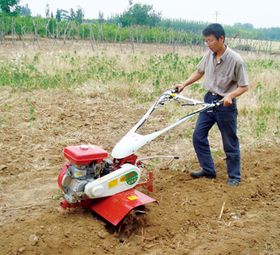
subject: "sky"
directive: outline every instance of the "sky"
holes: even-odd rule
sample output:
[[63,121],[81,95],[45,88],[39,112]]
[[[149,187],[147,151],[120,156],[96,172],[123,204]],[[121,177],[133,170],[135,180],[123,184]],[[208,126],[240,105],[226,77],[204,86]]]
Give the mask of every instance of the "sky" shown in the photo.
[[[133,3],[149,4],[153,6],[155,11],[160,12],[163,18],[181,19],[188,20],[210,22],[217,22],[228,25],[232,25],[235,23],[252,23],[256,28],[263,27],[280,27],[280,19],[279,15],[280,5],[280,0],[234,0],[230,1],[222,0],[155,0],[134,0]],[[51,11],[55,14],[57,9],[69,10],[71,7],[75,10],[80,6],[83,10],[86,18],[98,18],[98,13],[103,11],[105,19],[115,14],[119,14],[129,8],[128,0],[20,0],[20,5],[28,4],[33,16],[38,14],[44,17],[45,16],[46,4],[48,3]]]

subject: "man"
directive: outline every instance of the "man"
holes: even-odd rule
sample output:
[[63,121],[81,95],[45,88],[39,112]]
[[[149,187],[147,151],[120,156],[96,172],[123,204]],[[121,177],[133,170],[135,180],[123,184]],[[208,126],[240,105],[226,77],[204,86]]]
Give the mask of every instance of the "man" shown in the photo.
[[239,54],[230,49],[225,43],[225,33],[223,27],[219,24],[215,23],[209,25],[202,31],[206,45],[210,49],[198,65],[196,71],[182,84],[176,86],[180,92],[189,85],[195,82],[204,76],[204,88],[208,91],[204,97],[205,103],[211,103],[218,100],[224,103],[211,111],[200,112],[193,135],[193,144],[202,170],[190,173],[193,178],[207,177],[205,178],[216,178],[216,174],[213,160],[211,154],[208,139],[208,132],[216,122],[221,133],[224,151],[225,151],[228,176],[228,185],[233,186],[237,186],[240,181],[240,155],[239,140],[237,136],[237,113],[236,98],[248,90],[249,84],[245,68],[245,64]]

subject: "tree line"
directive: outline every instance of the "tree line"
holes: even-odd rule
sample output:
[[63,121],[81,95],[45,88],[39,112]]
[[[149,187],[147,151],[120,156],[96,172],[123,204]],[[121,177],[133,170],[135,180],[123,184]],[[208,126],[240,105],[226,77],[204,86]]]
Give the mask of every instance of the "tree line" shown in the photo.
[[[115,42],[123,41],[158,42],[163,43],[170,42],[201,44],[201,32],[208,23],[182,20],[178,19],[168,19],[162,18],[160,13],[155,11],[152,5],[134,3],[130,0],[128,9],[122,13],[105,19],[104,14],[100,11],[98,19],[84,19],[84,12],[80,7],[76,10],[72,9],[68,10],[57,9],[55,14],[51,12],[48,3],[46,6],[45,13],[45,17],[32,17],[30,9],[27,4],[24,6],[19,6],[19,0],[0,0],[0,32],[3,37],[7,35],[13,35],[21,38],[27,34],[36,34],[41,37],[66,38],[97,39],[102,41]],[[270,28],[254,28],[252,24],[237,23],[232,26],[225,26],[226,36],[233,38],[237,38],[263,40],[280,40],[280,27]]]

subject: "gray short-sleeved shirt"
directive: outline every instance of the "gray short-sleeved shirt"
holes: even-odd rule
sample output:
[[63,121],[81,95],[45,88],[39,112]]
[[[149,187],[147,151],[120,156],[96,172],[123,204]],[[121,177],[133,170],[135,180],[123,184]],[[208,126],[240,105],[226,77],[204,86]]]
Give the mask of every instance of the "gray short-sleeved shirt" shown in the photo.
[[197,69],[199,72],[204,74],[204,86],[206,90],[216,93],[222,96],[224,96],[236,89],[238,86],[243,87],[249,85],[248,77],[246,71],[245,64],[243,60],[239,54],[227,47],[225,52],[221,57],[219,62],[216,61],[214,52],[210,51],[203,58],[197,66]]

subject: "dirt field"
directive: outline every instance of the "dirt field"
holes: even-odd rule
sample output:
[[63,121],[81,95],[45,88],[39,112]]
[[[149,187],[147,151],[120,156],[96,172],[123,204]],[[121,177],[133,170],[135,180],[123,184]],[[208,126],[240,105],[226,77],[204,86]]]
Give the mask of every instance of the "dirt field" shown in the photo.
[[[108,230],[103,222],[84,209],[76,209],[69,211],[64,211],[59,208],[60,193],[56,181],[58,171],[65,161],[62,154],[63,147],[71,144],[92,143],[110,151],[114,145],[146,110],[149,104],[137,105],[131,101],[126,102],[118,101],[103,94],[98,95],[88,88],[61,90],[14,91],[10,88],[0,88],[1,119],[0,138],[1,153],[0,162],[0,254],[220,254],[280,254],[280,168],[279,145],[258,147],[242,147],[243,180],[240,186],[232,188],[226,185],[226,174],[224,156],[215,155],[218,175],[217,180],[191,180],[187,171],[198,168],[189,139],[171,139],[170,142],[163,138],[154,141],[152,145],[141,150],[140,155],[178,153],[182,159],[169,165],[165,162],[157,161],[152,165],[155,179],[155,190],[151,195],[160,203],[150,205],[144,220],[130,237],[120,239],[118,235]],[[174,131],[178,133],[185,128],[192,128],[190,124],[185,123],[182,128]],[[223,203],[224,209],[220,216]]]

